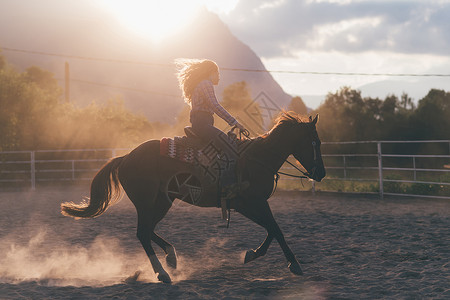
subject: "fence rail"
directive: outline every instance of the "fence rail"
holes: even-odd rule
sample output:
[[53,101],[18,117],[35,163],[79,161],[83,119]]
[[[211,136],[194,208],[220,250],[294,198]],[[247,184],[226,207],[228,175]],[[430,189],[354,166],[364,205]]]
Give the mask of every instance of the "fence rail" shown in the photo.
[[[326,177],[323,181],[376,182],[378,185],[378,193],[382,199],[385,195],[430,197],[435,198],[450,199],[450,188],[444,189],[444,195],[432,195],[393,191],[386,187],[386,184],[393,184],[396,188],[400,184],[412,184],[414,188],[420,185],[425,185],[437,187],[450,187],[450,140],[431,140],[427,141],[373,141],[351,142],[326,142],[322,143],[323,147],[332,146],[369,146],[373,153],[328,153],[324,150],[322,155],[328,173],[336,170],[341,172],[340,176],[335,174]],[[352,171],[377,171],[377,176],[368,176],[350,177],[349,174]],[[439,151],[444,153],[429,154],[417,153],[405,154],[392,152],[400,151],[398,149],[412,151]],[[355,158],[361,158],[366,159],[357,166],[350,166],[348,161]],[[335,159],[341,159],[341,165],[337,166],[336,165],[328,166],[327,161],[329,158]],[[418,179],[418,174],[425,174],[424,173],[432,174],[427,177],[435,180]],[[392,160],[392,166],[386,166],[388,160]],[[422,160],[421,166],[418,166],[418,160]],[[400,175],[409,172],[411,176]],[[366,160],[372,159],[372,165]],[[391,149],[383,149],[389,145]],[[415,143],[415,147],[411,146]]]
[[[444,191],[444,195],[426,195],[414,193],[391,191],[386,185],[398,185],[405,184],[450,187],[450,140],[433,140],[431,141],[373,141],[351,142],[322,142],[322,155],[328,175],[322,182],[372,182],[378,185],[378,193],[382,199],[386,195],[433,197],[434,198],[450,199],[450,193],[445,194],[450,188]],[[37,182],[60,181],[89,181],[102,165],[115,156],[126,153],[131,149],[121,148],[114,149],[82,149],[60,150],[20,151],[10,151],[0,152],[0,184],[5,185],[11,184],[28,185],[34,190]],[[389,150],[384,147],[393,145],[408,146],[408,150],[417,150],[416,153],[404,154]],[[439,145],[439,153],[422,153],[417,151],[425,151],[432,152],[434,145]],[[312,192],[322,185],[312,183]],[[410,177],[398,175],[406,172],[412,173]],[[334,147],[350,147],[350,149],[330,149]],[[434,174],[424,178],[420,174]],[[282,176],[281,180],[289,180],[290,178]],[[370,176],[362,175],[362,173],[370,173]],[[364,151],[360,150],[361,145],[365,147]],[[283,167],[284,170],[290,170],[290,167]],[[425,145],[428,147],[420,147],[416,145]],[[433,164],[425,161],[432,160]],[[410,147],[413,143],[416,147]]]
[[[81,149],[59,150],[21,151],[10,151],[0,152],[0,183],[28,184],[34,191],[37,182],[64,181],[89,181],[104,163],[121,152],[126,152],[130,150],[125,148],[116,148],[114,149]],[[84,158],[86,157],[98,157],[96,158]],[[88,166],[82,167],[83,164]]]

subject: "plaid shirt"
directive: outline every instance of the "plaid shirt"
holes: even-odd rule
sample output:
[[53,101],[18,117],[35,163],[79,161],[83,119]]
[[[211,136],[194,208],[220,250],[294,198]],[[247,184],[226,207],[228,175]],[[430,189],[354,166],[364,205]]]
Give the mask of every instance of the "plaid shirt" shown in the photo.
[[204,111],[208,112],[212,114],[215,113],[224,120],[231,126],[235,125],[238,121],[232,116],[221,106],[216,98],[212,82],[209,80],[203,80],[196,87],[192,96],[191,103],[192,111]]

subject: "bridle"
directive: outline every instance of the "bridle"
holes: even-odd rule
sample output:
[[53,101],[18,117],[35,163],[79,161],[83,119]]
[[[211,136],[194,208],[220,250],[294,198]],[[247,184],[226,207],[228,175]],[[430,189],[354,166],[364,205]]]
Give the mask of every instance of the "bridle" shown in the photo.
[[[247,158],[256,162],[270,171],[274,174],[274,180],[275,184],[272,192],[270,197],[275,193],[277,186],[278,181],[280,177],[280,174],[291,177],[303,179],[313,179],[317,169],[318,165],[317,158],[318,160],[317,149],[317,143],[313,137],[311,144],[313,151],[313,167],[311,168],[311,172],[305,172],[292,163],[287,159],[284,161],[286,162],[298,171],[304,175],[299,175],[291,174],[279,171],[270,170],[268,166],[257,158],[251,156],[247,156]],[[248,131],[245,133],[240,132],[248,139],[249,139]]]
[[[317,169],[317,163],[316,158],[314,158],[313,165],[311,172],[305,172],[299,168],[295,165],[290,162],[290,161],[286,159],[285,163],[286,162],[296,169],[298,171],[304,175],[297,175],[283,172],[279,171],[275,173],[279,177],[278,173],[279,174],[280,174],[290,177],[306,179],[313,179],[313,175],[314,176]],[[314,157],[316,157],[316,152],[315,147],[313,144],[314,153]]]
[[[317,153],[317,144],[316,140],[312,137],[311,147],[312,145],[313,153],[313,167],[311,168],[311,172],[305,172],[292,163],[288,160],[284,160],[298,171],[304,175],[297,175],[286,173],[280,171],[276,172],[276,174],[280,174],[296,178],[305,178],[313,179],[314,176],[317,170],[318,165],[317,158],[318,160]],[[276,176],[279,177],[279,176],[280,175]]]

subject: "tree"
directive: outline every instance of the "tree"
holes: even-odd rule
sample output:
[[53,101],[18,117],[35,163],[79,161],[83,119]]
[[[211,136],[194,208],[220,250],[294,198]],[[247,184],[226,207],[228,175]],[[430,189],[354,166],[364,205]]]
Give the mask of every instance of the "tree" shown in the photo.
[[308,110],[301,97],[297,96],[295,97],[293,97],[288,107],[289,112],[290,111],[293,111],[301,115],[307,115],[308,111]]
[[52,118],[52,111],[58,103],[58,93],[54,91],[43,90],[36,84],[30,83],[26,75],[17,72],[7,65],[0,73],[0,107],[2,107],[0,114],[0,132],[1,136],[0,145],[3,149],[15,149],[17,148],[26,149],[38,147],[38,136],[41,132],[43,123],[50,118]]
[[345,87],[333,94],[328,94],[324,103],[317,109],[321,116],[321,121],[318,126],[319,132],[325,141],[366,140],[415,140],[450,139],[450,93],[442,90],[432,89],[424,98],[419,101],[417,109],[408,94],[403,93],[400,99],[394,95],[387,96],[384,101],[370,98],[362,98],[359,92]]
[[23,73],[23,77],[26,82],[30,84],[35,84],[42,90],[48,93],[54,94],[53,100],[54,99],[61,97],[62,93],[62,89],[59,85],[57,81],[54,77],[54,74],[48,71],[35,66],[27,68],[25,72]]
[[326,98],[325,101],[317,110],[320,115],[320,121],[318,124],[318,130],[320,135],[324,140],[329,141],[358,140],[364,139],[366,135],[368,126],[373,126],[372,122],[373,116],[368,118],[365,103],[362,98],[360,91],[353,90],[349,87],[344,87],[335,93],[329,93]]
[[414,110],[415,108],[415,106],[412,98],[408,96],[408,94],[404,92],[403,92],[400,99],[400,103],[401,107],[405,110]]
[[[223,92],[223,99],[221,104],[226,109],[244,125],[253,134],[260,134],[264,132],[263,121],[260,108],[258,104],[254,102],[252,98],[246,82],[242,80],[241,82],[237,82],[226,87]],[[218,128],[225,129],[229,126],[222,120],[216,118]]]
[[419,101],[417,109],[414,112],[411,118],[411,122],[417,139],[450,139],[450,93],[443,90],[432,89],[424,98]]
[[[48,127],[46,140],[52,149],[56,149],[64,145],[64,148],[98,148],[129,147],[134,146],[151,137],[154,133],[152,124],[142,115],[136,115],[125,108],[123,100],[119,98],[110,99],[104,104],[100,105],[94,102],[87,106],[82,108],[78,108],[71,104],[61,104],[58,109],[60,113],[53,120],[48,122]],[[58,132],[52,131],[51,127],[58,127]]]
[[223,92],[221,104],[228,110],[233,111],[238,111],[244,109],[252,100],[247,84],[244,80],[240,82],[237,82],[230,85],[225,88]]
[[0,55],[0,71],[6,67],[6,58],[5,60],[4,56]]
[[53,74],[37,67],[31,67],[21,74],[7,65],[0,70],[0,151],[9,150],[32,150],[49,149],[130,147],[150,138],[154,134],[153,125],[143,115],[137,115],[126,109],[121,99],[110,99],[105,105],[98,105],[93,102],[89,106],[82,108],[59,102],[63,91],[55,79]]

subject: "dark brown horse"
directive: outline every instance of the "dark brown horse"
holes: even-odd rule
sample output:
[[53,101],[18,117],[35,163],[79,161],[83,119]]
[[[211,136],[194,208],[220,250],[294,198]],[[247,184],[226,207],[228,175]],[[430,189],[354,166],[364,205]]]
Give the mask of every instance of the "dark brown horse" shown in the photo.
[[[160,281],[171,282],[169,274],[164,270],[151,245],[152,240],[165,251],[168,266],[175,268],[177,260],[174,247],[154,232],[155,225],[166,215],[172,204],[173,197],[167,195],[175,181],[180,200],[202,207],[217,207],[217,189],[207,187],[215,186],[208,183],[204,170],[195,171],[191,164],[160,155],[160,140],[153,140],[142,144],[125,156],[114,158],[99,171],[91,183],[91,196],[88,203],[75,204],[71,202],[61,204],[62,214],[77,218],[92,218],[100,215],[120,197],[121,185],[135,206],[138,214],[137,236],[150,259],[153,269]],[[247,263],[265,254],[274,237],[281,247],[288,261],[291,272],[298,275],[302,274],[300,264],[287,244],[281,231],[272,214],[268,201],[273,189],[275,175],[291,153],[307,171],[307,177],[320,182],[325,175],[320,149],[320,141],[316,130],[317,116],[313,120],[303,121],[297,116],[291,113],[284,113],[272,130],[260,137],[254,139],[241,155],[239,162],[241,178],[249,183],[249,187],[242,191],[237,198],[229,203],[229,208],[233,209],[266,229],[267,236],[264,242],[255,250],[247,250],[244,263]],[[194,179],[198,182],[188,182]]]

